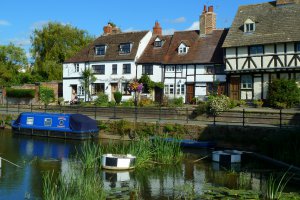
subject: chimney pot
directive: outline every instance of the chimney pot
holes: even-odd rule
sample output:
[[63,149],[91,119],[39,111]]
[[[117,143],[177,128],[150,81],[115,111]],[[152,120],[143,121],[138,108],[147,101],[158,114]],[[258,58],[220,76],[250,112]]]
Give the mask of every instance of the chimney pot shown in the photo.
[[155,25],[153,28],[153,35],[162,35],[162,29],[158,21],[157,22],[156,20]]
[[103,32],[104,30],[104,35],[107,35],[112,33],[112,30],[113,28],[109,22],[105,27],[104,25]]
[[207,12],[207,9],[205,4],[204,7],[202,14],[203,12],[203,14]]
[[213,12],[213,6],[209,6],[208,8],[208,12]]

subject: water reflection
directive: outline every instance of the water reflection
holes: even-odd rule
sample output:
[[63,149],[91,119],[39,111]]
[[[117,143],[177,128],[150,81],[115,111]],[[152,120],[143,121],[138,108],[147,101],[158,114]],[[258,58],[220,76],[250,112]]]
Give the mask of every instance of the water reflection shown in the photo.
[[[110,171],[105,171],[98,169],[94,173],[102,178],[104,188],[108,191],[110,200],[122,197],[130,197],[132,191],[138,190],[140,195],[144,199],[173,199],[188,191],[196,195],[202,194],[207,182],[217,186],[227,187],[233,189],[248,189],[260,191],[265,184],[265,169],[271,167],[266,165],[259,166],[253,161],[235,166],[223,166],[206,160],[202,160],[198,162],[194,161],[210,153],[209,151],[197,151],[190,153],[186,152],[187,158],[182,164],[171,166],[159,165],[150,169],[118,172]],[[72,173],[80,174],[80,169],[76,160],[73,159],[77,149],[83,144],[77,141],[69,141],[41,138],[19,137],[13,137],[9,131],[2,131],[0,134],[0,156],[7,158],[9,160],[22,166],[20,169],[11,166],[6,163],[2,163],[0,182],[0,199],[20,199],[24,198],[33,199],[41,199],[42,195],[42,177],[45,171],[54,172],[54,176],[57,177],[59,173],[66,177],[65,181],[68,182],[68,177],[71,177]],[[106,143],[101,141],[101,146]],[[187,184],[190,188],[186,188]]]

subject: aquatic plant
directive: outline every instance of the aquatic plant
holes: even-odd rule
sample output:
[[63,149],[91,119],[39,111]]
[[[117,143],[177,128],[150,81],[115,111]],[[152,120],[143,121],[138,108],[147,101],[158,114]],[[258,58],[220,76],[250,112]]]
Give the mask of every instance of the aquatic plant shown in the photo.
[[288,171],[290,170],[290,168],[280,177],[275,178],[272,173],[267,181],[266,189],[266,193],[265,196],[267,200],[277,200],[281,199],[283,191],[288,183],[292,177],[292,175],[288,175]]
[[76,149],[76,159],[80,161],[80,162],[84,168],[92,168],[97,167],[99,166],[99,162],[97,162],[101,156],[102,154],[101,149],[99,145],[94,143],[84,143],[84,144],[80,149]]

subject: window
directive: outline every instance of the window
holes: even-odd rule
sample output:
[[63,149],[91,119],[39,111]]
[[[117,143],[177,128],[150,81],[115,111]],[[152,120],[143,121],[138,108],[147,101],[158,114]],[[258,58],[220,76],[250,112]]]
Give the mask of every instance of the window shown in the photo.
[[94,65],[92,66],[94,73],[99,74],[105,74],[105,65]]
[[166,69],[167,72],[175,72],[175,66],[167,66]]
[[122,88],[121,86],[122,94],[125,95],[130,95],[131,94],[129,90],[129,82],[125,82],[127,83],[122,83]]
[[52,124],[52,119],[50,118],[45,118],[44,121],[44,126],[51,126]]
[[184,46],[180,47],[179,48],[178,53],[181,54],[186,54],[188,50],[188,48]]
[[252,89],[252,76],[250,75],[243,75],[241,78],[241,88],[244,89]]
[[185,93],[185,85],[183,83],[181,86],[181,95],[184,95]]
[[80,95],[84,95],[84,87],[83,86],[79,86],[78,89],[78,94]]
[[145,74],[148,75],[153,75],[153,65],[143,65],[142,68],[142,74],[145,75]]
[[206,70],[206,74],[214,74],[215,73],[214,66],[206,66],[205,68]]
[[182,68],[184,68],[180,65],[179,65],[177,66],[176,67],[176,72],[182,72]]
[[117,64],[113,64],[112,67],[112,74],[117,74]]
[[26,121],[26,125],[33,125],[34,122],[34,118],[32,117],[27,117]]
[[94,95],[99,94],[97,93],[103,92],[104,94],[105,88],[105,84],[103,83],[93,83],[92,85],[92,89],[91,94]]
[[247,19],[244,23],[244,32],[247,33],[251,33],[255,31],[255,24],[251,19]]
[[296,51],[299,52],[300,52],[300,43],[299,41],[296,45]]
[[99,45],[101,46],[96,46],[95,49],[95,54],[98,55],[105,55],[106,46],[104,45]]
[[79,72],[79,64],[77,63],[74,64],[75,68],[75,72]]
[[250,46],[250,54],[252,55],[259,54],[263,54],[263,46],[261,45],[258,45],[254,46]]
[[123,43],[125,44],[120,44],[119,49],[119,53],[122,54],[129,54],[131,51],[131,44],[129,43]]
[[184,95],[185,89],[185,85],[183,84],[180,85],[179,83],[176,88],[176,94],[179,95]]
[[131,72],[131,64],[123,64],[123,74],[130,74]]
[[165,85],[164,89],[165,87],[165,94],[174,94],[174,85],[172,84],[168,84],[170,85]]
[[155,41],[154,43],[154,47],[161,47],[162,45],[162,41]]

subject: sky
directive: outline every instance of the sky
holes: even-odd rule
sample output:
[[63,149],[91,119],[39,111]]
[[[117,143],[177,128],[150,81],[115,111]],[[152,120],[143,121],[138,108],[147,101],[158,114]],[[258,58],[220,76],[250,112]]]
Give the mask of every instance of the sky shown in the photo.
[[100,36],[103,32],[103,28],[109,21],[113,22],[124,31],[152,30],[155,20],[159,22],[163,29],[163,34],[171,34],[175,31],[192,30],[199,29],[198,21],[204,5],[210,6],[214,6],[214,11],[217,15],[217,28],[229,28],[235,16],[238,6],[243,5],[267,2],[269,0],[147,0],[80,0],[28,0],[24,1],[16,0],[3,0],[0,5],[0,45],[6,45],[12,43],[25,49],[27,57],[30,58],[29,50],[31,46],[30,37],[35,29],[40,29],[46,24],[51,21],[58,22],[64,24],[69,24],[80,29],[86,30],[90,34],[95,37]]

